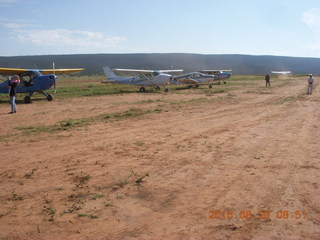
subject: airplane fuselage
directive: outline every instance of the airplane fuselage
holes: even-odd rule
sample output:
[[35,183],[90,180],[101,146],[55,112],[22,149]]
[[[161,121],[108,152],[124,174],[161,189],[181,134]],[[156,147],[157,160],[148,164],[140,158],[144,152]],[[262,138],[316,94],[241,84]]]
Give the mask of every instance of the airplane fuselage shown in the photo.
[[147,78],[143,76],[134,77],[114,78],[108,78],[108,82],[112,83],[125,84],[143,86],[159,86],[166,85],[169,83],[171,75],[167,74],[158,74],[160,75],[149,77],[151,78]]
[[186,84],[192,84],[208,82],[212,81],[216,78],[215,77],[214,75],[209,75],[196,72],[192,73],[191,73],[174,77],[174,81],[175,80],[181,83]]
[[220,73],[215,75],[215,80],[221,80],[230,78],[232,75],[232,73],[226,72],[222,72]]
[[[53,73],[48,75],[36,76],[31,79],[26,80],[24,77],[21,77],[21,80],[16,89],[17,94],[18,93],[27,93],[31,96],[34,92],[38,92],[50,89],[54,84],[56,77]],[[8,93],[9,89],[9,80],[7,80],[0,84],[0,93]]]

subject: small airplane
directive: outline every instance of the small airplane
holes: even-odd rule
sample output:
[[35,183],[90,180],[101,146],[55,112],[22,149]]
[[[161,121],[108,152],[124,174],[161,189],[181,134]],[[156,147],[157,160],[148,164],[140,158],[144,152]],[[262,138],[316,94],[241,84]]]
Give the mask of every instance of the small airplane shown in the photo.
[[7,76],[8,80],[7,80],[0,84],[0,94],[7,94],[9,91],[9,82],[10,80],[8,76],[14,75],[18,75],[21,80],[16,89],[16,93],[25,93],[29,94],[24,98],[25,103],[31,103],[31,98],[34,92],[37,92],[42,94],[46,97],[48,101],[53,101],[53,96],[43,91],[50,89],[53,85],[56,93],[56,86],[57,74],[64,74],[82,71],[84,70],[83,68],[71,69],[54,69],[54,66],[53,69],[44,69],[40,70],[32,69],[7,68],[0,68],[0,75]]
[[288,75],[291,75],[293,73],[290,71],[271,71],[271,74]]
[[231,78],[232,76],[232,72],[231,74],[232,70],[230,69],[226,70],[202,70],[198,72],[203,73],[211,74],[215,76],[215,80],[219,82],[217,83],[220,84],[220,80],[223,80],[224,84],[226,84],[226,81],[224,80]]
[[[215,75],[210,75],[198,72],[192,72],[190,73],[173,77],[171,83],[176,84],[188,84],[190,88],[191,86],[199,87],[200,82],[201,83],[210,82],[215,80]],[[210,88],[210,85],[209,86]]]
[[[182,72],[184,70],[151,70],[129,69],[111,69],[108,67],[103,67],[104,72],[106,76],[107,80],[102,83],[112,83],[125,84],[141,86],[139,92],[145,92],[145,86],[153,86],[157,89],[161,88],[158,86],[165,86],[170,83],[171,79],[172,79],[172,75],[166,73]],[[119,76],[114,72],[125,73],[130,73],[135,75],[130,77]],[[168,92],[168,88],[166,86],[163,91]]]
[[[194,87],[199,87],[200,83],[217,81],[219,85],[220,84],[220,80],[223,80],[226,84],[225,79],[231,78],[232,74],[228,72],[233,71],[231,70],[201,70],[201,71],[189,73],[187,74],[174,77],[173,78],[174,81],[184,84],[190,84],[190,87],[194,85],[196,86]],[[209,84],[208,87],[212,89],[212,84]]]

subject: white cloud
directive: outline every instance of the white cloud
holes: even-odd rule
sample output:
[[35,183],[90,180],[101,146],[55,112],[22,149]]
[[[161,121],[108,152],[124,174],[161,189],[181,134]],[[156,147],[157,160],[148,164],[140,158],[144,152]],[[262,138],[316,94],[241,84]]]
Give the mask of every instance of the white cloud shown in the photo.
[[115,45],[127,39],[120,37],[108,37],[103,33],[99,32],[81,31],[73,31],[66,29],[53,29],[51,30],[15,30],[16,34],[16,38],[23,43],[31,43],[36,45],[45,46],[53,46],[76,47],[80,47],[101,48],[110,47]]
[[[67,52],[76,50],[80,52],[84,51],[91,52],[101,52],[106,51],[106,48],[119,48],[119,44],[126,40],[124,37],[118,36],[108,36],[102,32],[85,31],[64,29],[55,29],[39,30],[41,26],[33,24],[29,21],[25,21],[20,19],[11,19],[3,17],[0,17],[0,28],[2,27],[8,30],[7,36],[11,39],[23,44],[24,47],[28,46],[41,47],[47,47],[63,49]],[[0,0],[0,1],[10,1],[14,2],[16,0]]]
[[0,17],[0,26],[2,26],[8,29],[18,29],[28,27],[33,27],[36,25],[32,24],[26,23],[27,22],[23,20],[19,20],[17,19],[13,20],[2,17]]
[[320,49],[320,8],[313,8],[303,13],[302,17],[302,21],[305,22],[310,29],[314,35],[315,42],[312,44],[306,47],[308,49],[315,50],[319,51]]
[[319,33],[320,29],[320,8],[312,8],[314,9],[309,10],[302,15],[302,20],[308,25],[311,30]]
[[4,22],[0,23],[0,25],[6,28],[11,29],[16,29],[25,27],[30,26],[32,25],[29,25],[25,24],[10,22]]

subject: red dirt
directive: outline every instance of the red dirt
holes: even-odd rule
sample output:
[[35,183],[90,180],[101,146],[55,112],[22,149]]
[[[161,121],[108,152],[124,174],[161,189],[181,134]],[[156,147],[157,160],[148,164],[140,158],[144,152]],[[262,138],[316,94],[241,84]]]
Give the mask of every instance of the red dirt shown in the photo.
[[[9,105],[0,105],[1,125],[0,216],[0,239],[260,239],[320,239],[320,195],[319,184],[320,150],[319,146],[320,92],[317,87],[311,96],[305,95],[306,79],[293,78],[288,84],[275,83],[272,90],[265,90],[262,82],[260,86],[246,86],[228,93],[206,94],[197,90],[188,90],[165,94],[144,94],[136,93],[123,95],[76,98],[69,100],[40,101],[27,105],[18,105],[18,114],[8,115]],[[45,131],[25,135],[17,127],[40,125],[49,129],[68,118],[79,119],[89,118],[88,125],[71,127],[67,130]],[[138,116],[118,117],[115,113],[135,112],[138,108],[145,110]],[[101,114],[109,114],[110,118],[102,119]]]

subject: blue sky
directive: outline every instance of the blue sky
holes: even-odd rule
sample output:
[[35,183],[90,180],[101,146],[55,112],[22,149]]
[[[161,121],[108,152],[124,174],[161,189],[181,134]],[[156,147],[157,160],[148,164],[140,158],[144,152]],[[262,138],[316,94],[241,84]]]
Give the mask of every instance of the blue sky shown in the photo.
[[146,0],[43,0],[0,0],[0,56],[99,53],[182,53],[270,55],[304,57],[320,57],[320,0],[314,0]]

